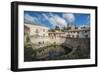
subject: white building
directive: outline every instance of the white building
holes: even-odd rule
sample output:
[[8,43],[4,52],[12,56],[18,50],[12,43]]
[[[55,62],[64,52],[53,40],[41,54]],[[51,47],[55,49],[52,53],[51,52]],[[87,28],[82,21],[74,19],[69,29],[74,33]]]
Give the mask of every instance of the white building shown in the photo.
[[[23,30],[26,32],[29,32],[30,41],[35,44],[44,43],[48,42],[49,41],[48,36],[48,28],[44,26],[42,26],[31,24],[24,24],[25,27],[28,27],[26,28]],[[28,31],[25,31],[25,29],[28,30],[26,29],[29,28],[29,30]]]
[[59,30],[60,31],[56,31],[52,32],[48,31],[50,29],[48,27],[35,25],[31,24],[25,24],[24,30],[26,34],[27,32],[30,38],[30,41],[35,44],[42,44],[46,43],[44,44],[51,43],[55,42],[59,44],[59,43],[63,43],[66,38],[90,38],[90,28],[83,28],[81,29],[77,28],[77,29],[73,27],[73,28],[70,29],[63,32]]
[[27,26],[30,30],[30,34],[29,32],[30,36],[40,36],[43,37],[41,36],[45,37],[48,36],[48,28],[44,26],[42,26],[31,24],[25,24],[25,26]]
[[72,27],[74,28],[70,28],[69,30],[64,29],[67,30],[63,32],[59,30],[59,31],[52,32],[48,32],[48,35],[53,38],[57,37],[70,38],[90,38],[90,28],[88,27],[83,28],[79,29],[78,27]]
[[77,38],[90,38],[90,29],[73,29],[66,32],[66,37]]

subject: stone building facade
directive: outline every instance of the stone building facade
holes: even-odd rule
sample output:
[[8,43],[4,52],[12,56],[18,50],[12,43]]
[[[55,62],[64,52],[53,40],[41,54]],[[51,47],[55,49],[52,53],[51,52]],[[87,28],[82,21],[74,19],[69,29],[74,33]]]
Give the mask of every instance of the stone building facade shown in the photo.
[[[52,43],[54,42],[59,43],[63,43],[66,38],[90,38],[90,28],[80,28],[82,29],[76,28],[78,29],[73,28],[64,32],[60,31],[51,32],[47,30],[49,30],[49,28],[47,27],[41,26],[30,24],[25,24],[24,27],[24,32],[29,34],[30,38],[31,38],[31,42],[36,44],[43,43],[49,43],[47,42]],[[26,36],[25,37],[26,39]]]

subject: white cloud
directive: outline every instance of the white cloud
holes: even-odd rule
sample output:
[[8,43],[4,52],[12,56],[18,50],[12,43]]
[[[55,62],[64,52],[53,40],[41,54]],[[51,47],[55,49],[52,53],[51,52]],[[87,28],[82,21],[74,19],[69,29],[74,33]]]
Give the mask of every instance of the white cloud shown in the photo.
[[50,16],[55,16],[51,13],[49,13]]
[[90,15],[88,15],[87,18],[87,24],[90,25]]
[[71,23],[75,21],[75,17],[74,14],[70,13],[65,13],[67,14],[63,14],[63,17],[70,23]]
[[55,27],[56,26],[60,26],[60,27],[68,25],[67,24],[67,22],[65,21],[66,20],[57,15],[55,15],[51,13],[49,13],[50,17],[45,14],[42,14],[46,20],[47,20]]
[[46,20],[49,20],[49,18],[46,14],[42,13],[42,14]]
[[67,24],[67,22],[65,21],[66,20],[57,15],[55,15],[54,18],[57,24],[61,26],[66,26]]
[[55,27],[57,24],[53,17],[52,16],[49,20],[50,23]]
[[50,23],[54,26],[58,25],[57,24],[54,19],[53,17],[50,17],[43,13],[44,14],[42,14],[47,21],[49,21],[49,23]]
[[38,21],[39,20],[35,17],[28,15],[30,14],[25,14],[24,18],[26,23],[37,23]]

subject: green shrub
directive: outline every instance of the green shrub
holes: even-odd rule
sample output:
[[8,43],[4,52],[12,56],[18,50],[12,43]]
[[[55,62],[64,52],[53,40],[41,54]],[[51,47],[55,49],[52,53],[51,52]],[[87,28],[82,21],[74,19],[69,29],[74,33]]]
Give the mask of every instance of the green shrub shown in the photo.
[[36,51],[31,48],[33,47],[27,47],[29,48],[24,48],[24,61],[32,61],[36,56]]

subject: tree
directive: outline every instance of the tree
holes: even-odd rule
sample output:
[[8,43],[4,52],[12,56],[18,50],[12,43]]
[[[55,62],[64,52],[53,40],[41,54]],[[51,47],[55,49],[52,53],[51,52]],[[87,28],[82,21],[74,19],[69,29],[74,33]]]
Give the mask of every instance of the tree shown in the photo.
[[51,32],[55,32],[55,30],[54,29],[50,29],[47,31]]
[[75,27],[75,29],[78,29],[78,27]]
[[72,27],[67,27],[66,30],[70,30],[71,28]]
[[59,26],[57,26],[56,25],[55,30],[60,30]]

